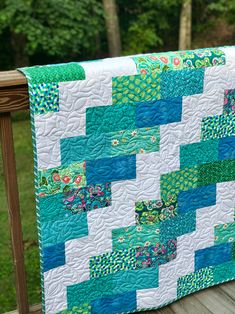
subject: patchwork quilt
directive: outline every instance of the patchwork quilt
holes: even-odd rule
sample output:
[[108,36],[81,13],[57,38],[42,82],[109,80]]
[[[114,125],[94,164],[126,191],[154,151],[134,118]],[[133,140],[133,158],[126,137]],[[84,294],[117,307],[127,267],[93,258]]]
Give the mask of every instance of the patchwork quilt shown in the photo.
[[234,219],[235,199],[235,46],[187,51],[148,54],[86,62],[38,66],[20,69],[27,77],[29,90],[35,165],[35,182],[41,269],[43,310],[47,314],[87,313],[118,314],[158,308],[194,292],[235,278],[235,223]]

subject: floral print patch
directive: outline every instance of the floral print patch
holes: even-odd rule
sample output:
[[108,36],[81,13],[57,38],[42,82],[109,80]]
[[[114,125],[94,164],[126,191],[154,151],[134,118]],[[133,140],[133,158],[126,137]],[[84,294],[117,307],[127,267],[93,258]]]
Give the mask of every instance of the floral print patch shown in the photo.
[[136,249],[137,267],[138,269],[151,267],[155,267],[158,265],[164,264],[176,258],[176,239],[171,239],[164,243],[157,243],[155,246],[151,245],[150,246],[140,247]]
[[229,242],[234,242],[235,240],[235,222],[229,222],[231,223],[227,223],[219,225],[215,225],[214,232],[215,237],[214,240],[215,240],[215,244],[219,244]]
[[176,207],[177,209],[177,202],[172,199],[165,202],[160,200],[142,201],[136,202],[135,206],[136,218],[136,223],[139,224],[153,224],[164,220],[169,219],[175,216],[177,212]]
[[158,223],[151,225],[137,225],[124,228],[121,228],[112,230],[113,248],[113,249],[118,250],[130,248],[142,247],[145,246],[154,245],[159,242],[160,234],[160,227]]
[[180,51],[179,54],[183,60],[183,64],[184,68],[203,68],[213,66],[224,65],[225,63],[225,56],[224,52],[220,49],[216,48],[209,48],[205,49],[199,49],[192,51]]
[[76,189],[67,187],[66,191],[64,191],[63,203],[65,209],[70,211],[75,214],[84,212],[89,211],[94,209],[106,207],[111,205],[111,183],[91,185]]
[[160,73],[164,71],[182,69],[183,67],[183,61],[180,55],[174,52],[170,52],[168,53],[163,53],[157,54],[159,53],[153,53],[149,55],[145,55],[133,57],[134,62],[135,62],[137,67],[138,73],[142,74],[153,73]]
[[38,176],[39,196],[42,197],[49,195],[65,192],[69,191],[72,188],[77,188],[86,185],[85,168],[86,167],[85,162],[81,163],[75,163],[68,166],[61,166],[56,168],[52,168],[47,170],[38,171]]
[[235,89],[230,89],[232,90],[225,90],[224,97],[224,108],[223,112],[228,114],[233,113],[235,113]]
[[134,154],[154,152],[159,150],[160,134],[160,129],[158,125],[157,127],[145,128],[141,128],[132,130],[128,130],[120,131],[113,135],[111,139],[111,156],[118,156],[124,154],[124,156],[127,152],[130,154]]
[[137,67],[138,73],[142,74],[153,73],[159,73],[164,72],[170,70],[181,70],[187,68],[202,68],[219,65],[225,65],[225,55],[223,51],[217,48],[208,48],[206,49],[201,49],[185,51],[181,51],[162,53],[155,53],[143,55],[132,57]]

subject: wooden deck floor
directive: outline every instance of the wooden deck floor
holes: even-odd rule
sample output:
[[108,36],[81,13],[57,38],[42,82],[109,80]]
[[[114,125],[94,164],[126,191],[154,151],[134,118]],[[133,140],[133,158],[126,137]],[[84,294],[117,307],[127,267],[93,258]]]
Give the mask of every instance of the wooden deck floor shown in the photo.
[[[144,314],[212,314],[235,314],[235,281],[223,284],[198,292],[183,298],[159,310],[153,311],[139,312],[137,313]],[[40,314],[41,312],[39,308],[40,306],[37,305],[32,308],[31,314]],[[4,314],[18,314],[18,311],[13,311]]]
[[190,295],[163,308],[157,311],[153,311],[141,312],[143,314],[190,314],[235,314],[235,281],[231,282],[212,287]]

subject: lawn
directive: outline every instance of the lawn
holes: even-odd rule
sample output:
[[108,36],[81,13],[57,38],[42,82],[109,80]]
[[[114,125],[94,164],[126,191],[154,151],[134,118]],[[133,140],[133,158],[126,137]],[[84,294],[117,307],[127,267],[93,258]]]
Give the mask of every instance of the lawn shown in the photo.
[[[32,149],[30,123],[28,119],[23,121],[13,121],[13,127],[14,137],[17,169],[20,197],[21,213],[23,228],[23,234],[25,254],[25,260],[27,275],[27,280],[29,300],[30,304],[40,303],[40,286],[39,263],[39,258],[37,237],[36,218],[34,197],[33,160],[33,153]],[[0,245],[0,313],[16,309],[16,300],[14,282],[14,277],[10,237],[5,190],[3,175],[2,162],[0,157],[0,205],[0,236],[1,240]],[[16,116],[14,120],[18,120]]]

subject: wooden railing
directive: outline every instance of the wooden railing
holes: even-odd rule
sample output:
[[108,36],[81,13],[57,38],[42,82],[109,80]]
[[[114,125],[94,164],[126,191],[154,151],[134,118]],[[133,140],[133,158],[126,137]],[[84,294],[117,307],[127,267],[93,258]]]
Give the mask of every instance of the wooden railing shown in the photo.
[[24,261],[24,253],[22,231],[19,198],[16,169],[12,126],[11,113],[16,111],[28,109],[29,107],[29,102],[27,84],[26,78],[19,71],[9,71],[5,72],[0,72],[0,136],[2,151],[3,166],[6,191],[8,208],[9,224],[11,235],[13,257],[15,274],[15,278],[17,302],[18,311],[14,313],[24,314],[33,313],[41,313],[40,306],[29,307],[28,303],[25,266]]

